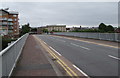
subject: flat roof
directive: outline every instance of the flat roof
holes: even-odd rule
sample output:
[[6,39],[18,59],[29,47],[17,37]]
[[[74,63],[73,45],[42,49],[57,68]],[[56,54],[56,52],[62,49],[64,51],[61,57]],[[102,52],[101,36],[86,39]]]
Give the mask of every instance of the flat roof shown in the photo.
[[5,11],[3,12],[10,13],[8,11],[1,9],[0,10],[1,11]]
[[18,12],[14,11],[9,11],[2,9],[0,9],[0,11],[3,11],[10,14],[14,14],[18,15]]

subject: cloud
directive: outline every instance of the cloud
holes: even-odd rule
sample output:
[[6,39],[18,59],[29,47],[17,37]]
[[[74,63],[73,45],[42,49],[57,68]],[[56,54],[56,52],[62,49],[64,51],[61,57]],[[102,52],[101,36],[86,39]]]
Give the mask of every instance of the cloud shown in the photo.
[[47,24],[60,24],[75,25],[92,26],[98,26],[99,23],[103,22],[107,24],[111,24],[115,26],[117,26],[118,16],[118,3],[116,2],[5,2],[2,7],[9,7],[11,11],[12,10],[15,10],[19,12],[20,20],[20,24],[23,24],[28,22],[32,25],[30,26],[39,26]]
[[1,0],[1,2],[118,2],[120,0]]

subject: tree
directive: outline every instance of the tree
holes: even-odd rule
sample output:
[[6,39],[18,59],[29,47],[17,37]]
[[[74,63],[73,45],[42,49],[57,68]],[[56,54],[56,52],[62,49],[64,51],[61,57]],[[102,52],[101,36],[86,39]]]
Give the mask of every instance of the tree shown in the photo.
[[45,29],[41,30],[45,33],[48,33],[48,29],[43,28]]
[[103,23],[100,24],[98,29],[102,32],[106,32],[106,28],[107,26]]
[[22,25],[21,34],[22,35],[23,35],[30,32],[30,24],[28,23],[29,24]]
[[109,32],[114,32],[114,27],[110,25],[109,24],[106,28],[106,31]]
[[31,32],[37,32],[37,28],[31,28]]

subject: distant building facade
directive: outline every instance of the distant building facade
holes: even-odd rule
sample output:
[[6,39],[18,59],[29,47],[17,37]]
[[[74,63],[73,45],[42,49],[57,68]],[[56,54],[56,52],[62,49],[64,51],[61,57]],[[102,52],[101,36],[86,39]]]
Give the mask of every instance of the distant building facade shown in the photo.
[[66,32],[66,25],[48,25],[46,26],[38,27],[37,32],[39,34],[43,33],[43,29],[44,31],[45,29],[49,31],[47,32],[52,32],[50,31],[55,32]]
[[42,34],[44,29],[47,29],[47,27],[38,27],[37,29],[37,33],[40,34]]
[[54,31],[62,32],[66,32],[66,25],[47,25],[46,28],[47,28],[49,32]]
[[0,35],[7,35],[12,36],[19,35],[19,24],[18,19],[19,21],[18,16],[18,12],[11,11],[7,11],[2,9],[0,11]]

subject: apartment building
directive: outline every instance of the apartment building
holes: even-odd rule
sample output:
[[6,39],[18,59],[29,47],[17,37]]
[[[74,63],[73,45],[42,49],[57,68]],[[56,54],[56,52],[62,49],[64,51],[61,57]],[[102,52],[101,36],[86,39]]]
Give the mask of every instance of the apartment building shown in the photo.
[[19,21],[18,16],[18,12],[13,11],[9,11],[1,9],[0,12],[0,35],[4,35],[15,36],[19,35],[19,24],[18,19]]

